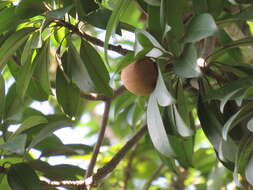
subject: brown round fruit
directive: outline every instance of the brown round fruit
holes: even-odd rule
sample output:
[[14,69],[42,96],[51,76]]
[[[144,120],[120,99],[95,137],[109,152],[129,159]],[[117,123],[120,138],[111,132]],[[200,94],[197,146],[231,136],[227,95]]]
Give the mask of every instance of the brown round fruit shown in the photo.
[[141,95],[145,95],[149,94],[153,91],[155,87],[158,74],[157,69],[154,62],[150,59],[146,58],[145,59],[141,59],[127,66],[127,67],[122,70],[121,75],[121,80],[122,80],[125,87],[131,92],[135,94]]

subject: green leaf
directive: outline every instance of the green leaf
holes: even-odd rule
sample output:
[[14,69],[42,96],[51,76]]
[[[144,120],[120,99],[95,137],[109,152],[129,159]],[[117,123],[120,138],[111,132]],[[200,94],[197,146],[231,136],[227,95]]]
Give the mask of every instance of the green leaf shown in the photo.
[[4,67],[8,60],[15,52],[27,39],[30,33],[36,29],[34,28],[24,28],[14,33],[7,39],[4,42],[1,46],[0,49],[0,70]]
[[37,1],[31,0],[22,0],[18,5],[16,8],[15,12],[17,17],[20,18],[25,19],[33,17],[38,15],[41,14],[47,10],[45,6],[44,5],[44,1],[46,0],[35,0]]
[[208,7],[207,0],[193,0],[193,8],[196,14],[200,14],[204,13],[208,11]]
[[51,88],[49,75],[50,59],[50,40],[47,40],[39,51],[34,61],[36,66],[33,75],[33,80],[37,81],[37,85],[41,85],[40,86],[43,91],[47,96],[48,97],[51,92]]
[[197,63],[197,52],[195,46],[192,44],[187,44],[182,54],[178,60],[177,59],[174,65],[174,70],[179,77],[186,78],[191,78],[198,77],[201,75],[201,71]]
[[52,134],[55,130],[68,126],[72,126],[72,122],[69,119],[62,115],[53,115],[47,118],[49,123],[45,124],[44,123],[44,127],[41,130],[33,139],[28,148],[28,150],[29,150],[40,142],[47,137]]
[[12,189],[15,190],[44,190],[43,186],[42,186],[38,177],[35,172],[28,164],[24,163],[19,163],[11,166],[8,171],[7,176],[8,182]]
[[5,143],[0,145],[0,149],[6,150],[11,152],[19,154],[23,154],[25,151],[26,142],[27,136],[26,134],[22,134],[20,135],[19,135],[12,139],[10,139]]
[[87,41],[83,40],[82,40],[80,52],[81,57],[84,64],[92,80],[96,87],[98,92],[103,93],[109,96],[111,96],[113,92],[109,85],[110,78],[107,70],[102,59],[98,53],[94,48],[94,47],[90,45]]
[[223,135],[224,140],[227,140],[228,135],[229,131],[241,121],[245,119],[246,118],[247,118],[252,115],[252,109],[253,103],[249,103],[243,107],[228,119],[228,121],[224,124],[222,132],[222,137]]
[[48,121],[45,117],[39,116],[31,116],[26,119],[25,119],[21,125],[9,138],[14,138],[21,133],[33,127],[38,126],[38,125],[47,123]]
[[253,172],[252,174],[253,168],[253,157],[251,154],[251,157],[246,167],[245,172],[245,176],[248,182],[252,185],[253,185]]
[[204,13],[194,17],[189,24],[187,31],[183,39],[183,42],[186,43],[192,43],[196,42],[213,35],[218,31],[217,25],[216,25],[215,21],[211,15],[207,13]]
[[8,190],[12,190],[8,183],[7,178],[7,177],[4,173],[4,176],[0,184],[0,189]]
[[1,104],[0,109],[0,124],[3,118],[4,113],[5,97],[5,81],[1,74],[0,75],[0,106]]
[[8,120],[15,119],[19,119],[21,116],[21,110],[24,109],[24,105],[28,102],[26,101],[28,100],[22,101],[17,93],[16,88],[16,83],[14,83],[9,89],[7,95],[6,95],[4,111],[4,120],[10,119]]
[[220,106],[220,110],[223,114],[224,108],[225,106],[228,101],[236,94],[243,89],[239,88],[234,91],[224,96],[221,100]]
[[69,78],[71,78],[80,89],[86,92],[94,92],[96,88],[84,64],[82,59],[81,59],[80,55],[72,44],[69,45],[69,50],[67,54],[63,55],[62,60],[63,64],[67,66],[69,69],[71,74],[70,74]]
[[76,116],[78,109],[80,101],[80,89],[68,79],[60,68],[58,67],[56,75],[56,95],[58,103],[61,105],[65,113],[69,115],[71,117]]
[[63,8],[61,8],[54,10],[48,12],[47,16],[52,18],[59,19],[63,18],[67,12],[68,13],[73,7],[73,5],[68,6]]
[[207,186],[207,190],[215,190],[222,189],[226,184],[226,180],[228,179],[228,175],[229,173],[227,169],[225,167],[221,166],[220,167],[219,165],[215,167],[208,177]]
[[167,47],[177,56],[181,55],[182,49],[182,45],[180,41],[182,39],[184,32],[184,25],[183,20],[184,8],[185,4],[184,0],[180,0],[176,1],[172,0],[162,0],[160,10],[161,8],[160,15],[160,22],[164,31],[166,30],[166,25],[168,31],[168,25],[171,29],[167,32],[165,37],[166,39],[165,43],[168,43]]
[[104,43],[104,45],[105,59],[108,64],[108,47],[110,38],[113,33],[114,33],[119,21],[119,19],[123,11],[127,6],[128,4],[128,0],[118,0],[116,6],[113,11],[108,22],[106,29],[106,33]]
[[154,94],[151,94],[149,98],[147,110],[147,121],[149,134],[154,145],[157,150],[162,154],[169,157],[174,156],[175,154],[169,141],[163,123],[160,113],[158,105],[156,98]]
[[176,128],[178,133],[183,137],[188,137],[193,135],[193,131],[190,127],[188,122],[188,125],[183,119],[179,113],[176,106],[174,105],[172,105],[172,109],[174,124]]
[[26,43],[26,44],[23,50],[21,58],[21,65],[24,65],[28,60],[31,56],[33,52],[33,49],[41,48],[42,46],[41,32],[39,31],[33,33],[31,37],[30,37]]
[[156,86],[152,94],[154,94],[154,95],[157,100],[158,104],[162,106],[166,106],[170,105],[175,101],[174,99],[168,90],[163,79],[163,77],[161,73],[159,66],[158,69],[158,77],[157,81]]
[[158,57],[162,55],[164,50],[164,49],[160,44],[152,35],[145,31],[140,29],[136,29],[135,33],[136,35],[136,40],[134,49],[135,51],[135,56],[138,57],[148,56],[151,57]]
[[32,54],[30,54],[30,60],[25,63],[25,64],[21,66],[20,70],[17,76],[16,82],[16,86],[17,94],[19,95],[20,99],[23,99],[26,94],[28,88],[34,72],[36,66],[36,62],[31,62],[31,58]]
[[70,180],[76,180],[79,178],[76,176],[81,176],[85,174],[85,170],[82,169],[76,166],[66,164],[56,165],[52,166],[45,162],[38,160],[34,160],[27,163],[33,168],[43,173],[43,176],[53,181]]
[[20,21],[20,19],[15,16],[15,7],[13,6],[11,7],[9,7],[4,9],[0,11],[0,19],[1,17],[0,24],[0,33],[6,32],[7,30],[11,30],[15,28],[18,24]]

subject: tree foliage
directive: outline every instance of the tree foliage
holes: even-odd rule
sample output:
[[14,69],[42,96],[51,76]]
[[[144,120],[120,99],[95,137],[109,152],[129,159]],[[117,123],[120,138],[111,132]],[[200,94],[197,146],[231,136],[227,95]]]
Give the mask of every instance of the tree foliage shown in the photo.
[[[0,147],[1,152],[0,169],[0,189],[26,190],[55,189],[62,187],[66,189],[120,189],[125,190],[138,189],[149,190],[161,189],[184,190],[191,187],[198,190],[232,189],[235,185],[239,189],[250,189],[253,184],[253,134],[253,91],[252,87],[253,33],[253,4],[251,0],[75,0],[1,0],[0,5]],[[130,64],[145,57],[154,60],[158,75],[154,90],[150,95],[140,96],[131,93],[125,89],[120,78],[121,71]],[[67,128],[83,132],[83,139],[95,140],[95,143],[85,143],[74,144],[64,143],[57,131]],[[51,159],[62,155],[69,164],[63,163],[52,164]],[[33,105],[47,105],[52,110],[50,113],[42,107]],[[101,106],[104,110],[101,115],[98,110]],[[39,152],[39,156],[34,153],[35,149]]]

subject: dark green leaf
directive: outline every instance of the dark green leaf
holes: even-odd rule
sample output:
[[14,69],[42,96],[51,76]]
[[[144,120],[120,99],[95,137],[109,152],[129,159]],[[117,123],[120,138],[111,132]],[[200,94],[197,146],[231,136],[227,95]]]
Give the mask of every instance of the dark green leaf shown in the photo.
[[73,5],[72,5],[62,8],[54,10],[48,12],[47,16],[50,17],[57,19],[60,19],[65,16],[65,14],[69,12],[73,7]]
[[80,54],[83,62],[92,80],[96,87],[98,92],[103,93],[109,96],[113,95],[112,94],[112,90],[109,85],[110,78],[107,70],[102,59],[98,53],[94,48],[94,47],[90,45],[87,41],[83,40],[81,44]]
[[49,117],[48,118],[48,123],[43,126],[43,128],[34,138],[30,144],[28,148],[29,149],[33,147],[43,140],[44,139],[50,135],[56,130],[67,126],[71,126],[72,124],[72,123],[69,119],[62,115],[53,115]]
[[58,66],[56,77],[56,95],[58,103],[61,105],[65,113],[69,115],[71,117],[76,116],[77,113],[80,100],[80,89],[68,79],[60,68]]
[[193,8],[196,14],[200,14],[205,13],[208,11],[208,7],[207,0],[193,0]]
[[27,39],[29,35],[33,30],[34,32],[34,28],[24,28],[14,33],[7,39],[5,41],[1,46],[0,49],[0,70],[4,67],[8,60],[14,53]]
[[71,73],[70,76],[68,75],[75,83],[80,89],[86,92],[92,92],[96,91],[95,85],[91,79],[90,75],[87,70],[87,69],[84,64],[82,59],[81,59],[80,55],[77,51],[73,44],[70,44],[68,53],[66,54],[63,55],[62,60],[63,64],[70,68],[69,71]]
[[197,52],[195,46],[192,44],[188,44],[184,49],[183,53],[178,60],[176,60],[174,67],[174,71],[175,71],[177,75],[183,78],[189,78],[198,77],[202,74],[201,73],[200,69],[197,63]]
[[128,0],[118,0],[117,3],[117,4],[113,11],[112,15],[111,15],[106,28],[106,33],[104,43],[104,49],[106,62],[108,63],[108,56],[107,49],[108,51],[109,40],[111,36],[115,31],[119,21],[119,19],[123,11],[127,6],[128,2]]
[[25,19],[36,16],[40,14],[41,14],[46,11],[46,8],[43,3],[44,0],[35,0],[37,1],[31,0],[22,0],[18,5],[16,8],[15,12],[17,17],[24,19]]
[[20,19],[15,16],[15,8],[14,6],[12,7],[6,8],[0,11],[0,19],[1,17],[0,24],[0,33],[2,33],[8,30],[10,30],[17,26],[20,21]]
[[41,184],[39,179],[35,172],[28,164],[23,163],[19,163],[13,165],[9,168],[7,176],[8,182],[12,189],[15,190],[45,190]]

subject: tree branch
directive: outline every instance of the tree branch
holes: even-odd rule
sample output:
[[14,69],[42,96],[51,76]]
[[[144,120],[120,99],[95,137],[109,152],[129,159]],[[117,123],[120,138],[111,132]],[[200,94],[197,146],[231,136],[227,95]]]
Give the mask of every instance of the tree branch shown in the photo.
[[106,128],[109,116],[109,113],[111,101],[109,100],[105,102],[105,106],[103,116],[102,122],[98,138],[97,142],[93,151],[92,157],[89,164],[86,174],[85,178],[86,178],[90,177],[93,173],[93,172],[96,162],[99,151],[104,139],[105,133]]
[[98,170],[97,173],[90,177],[85,179],[86,180],[68,181],[56,181],[40,180],[44,183],[45,183],[50,186],[55,187],[61,187],[59,186],[66,187],[81,187],[85,190],[89,189],[89,188],[97,186],[100,180],[101,180],[114,170],[115,168],[124,157],[131,149],[140,139],[147,131],[147,126],[143,126],[131,139],[126,142],[126,143],[106,165]]
[[[79,28],[72,24],[63,20],[55,20],[56,23],[60,26],[62,26],[70,30],[74,33],[90,42],[97,46],[104,47],[104,42],[101,40],[89,35],[86,33],[80,30]],[[116,46],[116,45],[109,44],[108,49],[116,52],[122,55],[126,55],[127,53],[131,52],[131,50],[125,49],[120,46],[121,45]]]

